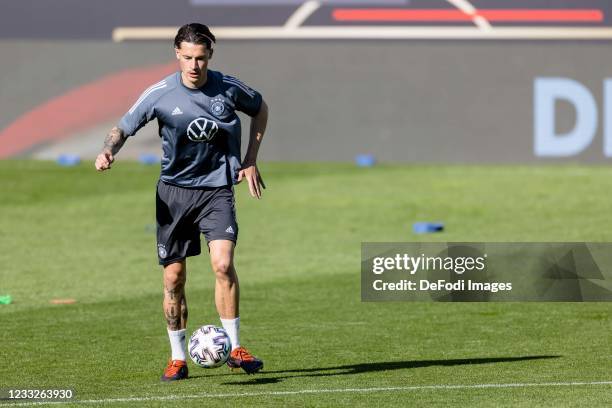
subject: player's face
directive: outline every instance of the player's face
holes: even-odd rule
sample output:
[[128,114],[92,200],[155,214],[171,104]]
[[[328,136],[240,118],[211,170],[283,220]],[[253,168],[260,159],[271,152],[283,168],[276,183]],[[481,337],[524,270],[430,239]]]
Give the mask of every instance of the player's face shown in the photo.
[[201,86],[206,82],[208,61],[209,61],[211,54],[211,50],[207,49],[206,45],[186,42],[181,42],[180,48],[175,48],[176,56],[179,62],[183,83],[187,86],[197,88]]

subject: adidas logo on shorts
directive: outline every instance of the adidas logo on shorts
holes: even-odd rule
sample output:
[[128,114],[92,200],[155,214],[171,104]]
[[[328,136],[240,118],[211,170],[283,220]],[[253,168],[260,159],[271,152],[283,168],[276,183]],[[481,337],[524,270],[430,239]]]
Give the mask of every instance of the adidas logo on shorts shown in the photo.
[[232,227],[233,226],[229,226],[225,231],[225,232],[233,234],[235,233]]

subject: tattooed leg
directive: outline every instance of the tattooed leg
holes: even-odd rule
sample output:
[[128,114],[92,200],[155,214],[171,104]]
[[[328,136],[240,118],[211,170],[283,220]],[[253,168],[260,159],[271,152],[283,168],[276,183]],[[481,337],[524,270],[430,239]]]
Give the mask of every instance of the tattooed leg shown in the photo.
[[183,295],[181,302],[181,327],[185,328],[188,316],[188,311],[187,307],[186,298],[184,294]]
[[164,267],[164,293],[163,308],[169,331],[174,331],[186,328],[187,317],[188,315],[186,300],[184,293],[184,288],[186,280],[186,265],[184,259],[183,261],[170,264]]

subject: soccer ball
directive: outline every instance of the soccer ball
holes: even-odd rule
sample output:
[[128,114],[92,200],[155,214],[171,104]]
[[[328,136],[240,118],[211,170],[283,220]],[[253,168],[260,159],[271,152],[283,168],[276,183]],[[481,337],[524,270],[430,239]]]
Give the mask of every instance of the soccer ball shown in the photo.
[[230,339],[226,332],[221,328],[211,325],[204,325],[195,331],[190,338],[188,346],[189,354],[193,362],[199,366],[205,368],[213,368],[218,367],[226,363],[231,351],[231,344]]

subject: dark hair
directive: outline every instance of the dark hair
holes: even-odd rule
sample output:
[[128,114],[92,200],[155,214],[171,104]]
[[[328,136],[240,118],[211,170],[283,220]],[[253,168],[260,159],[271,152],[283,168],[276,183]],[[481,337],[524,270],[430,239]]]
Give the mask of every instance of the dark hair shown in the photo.
[[174,44],[175,48],[180,48],[181,42],[187,42],[195,44],[205,44],[208,49],[212,49],[212,43],[216,43],[216,39],[207,26],[199,23],[191,23],[182,26],[178,31],[176,37],[175,35]]

